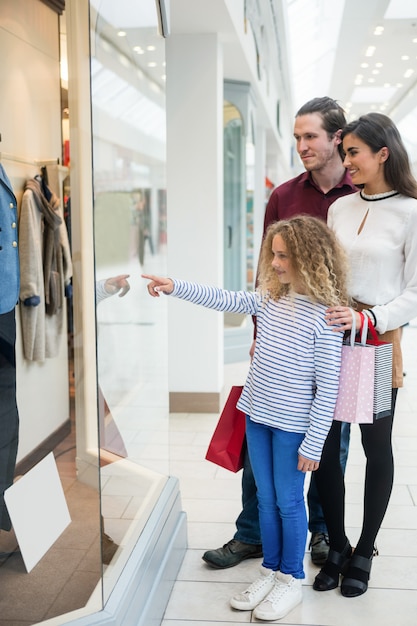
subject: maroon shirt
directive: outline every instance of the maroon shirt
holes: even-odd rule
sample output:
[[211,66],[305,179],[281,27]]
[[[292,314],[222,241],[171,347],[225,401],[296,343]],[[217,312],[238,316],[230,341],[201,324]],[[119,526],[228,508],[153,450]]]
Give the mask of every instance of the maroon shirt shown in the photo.
[[310,172],[305,172],[294,178],[278,186],[271,194],[266,209],[264,221],[264,235],[268,226],[272,223],[279,220],[289,219],[297,215],[304,214],[322,219],[327,222],[327,215],[330,205],[338,198],[355,192],[357,189],[353,184],[349,173],[345,169],[345,174],[342,180],[333,188],[325,194],[315,183]]
[[[276,187],[271,194],[267,204],[264,220],[264,235],[269,225],[274,222],[285,219],[289,219],[297,215],[303,214],[319,218],[327,222],[327,215],[330,205],[338,198],[356,192],[357,189],[351,180],[349,172],[345,168],[345,173],[341,181],[334,187],[325,194],[315,183],[310,172],[305,172],[294,178]],[[254,338],[256,338],[256,318],[253,316],[254,328]]]

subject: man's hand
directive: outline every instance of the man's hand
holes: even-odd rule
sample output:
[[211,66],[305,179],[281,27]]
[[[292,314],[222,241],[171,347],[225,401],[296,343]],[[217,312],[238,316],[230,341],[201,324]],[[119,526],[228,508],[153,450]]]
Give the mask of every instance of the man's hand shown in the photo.
[[149,294],[153,297],[159,297],[161,292],[167,294],[171,294],[174,288],[173,281],[168,278],[159,277],[152,275],[146,275],[142,274],[142,277],[151,281],[147,286]]

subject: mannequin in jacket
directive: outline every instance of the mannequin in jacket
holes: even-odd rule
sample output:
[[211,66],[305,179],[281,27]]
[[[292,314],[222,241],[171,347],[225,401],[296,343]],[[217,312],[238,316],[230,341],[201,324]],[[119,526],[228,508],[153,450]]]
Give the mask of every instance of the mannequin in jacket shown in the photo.
[[11,530],[11,523],[4,500],[4,491],[13,483],[17,453],[19,429],[19,419],[16,398],[16,368],[15,349],[16,333],[15,310],[19,295],[20,280],[17,232],[17,202],[7,175],[0,163],[0,400],[0,530]]

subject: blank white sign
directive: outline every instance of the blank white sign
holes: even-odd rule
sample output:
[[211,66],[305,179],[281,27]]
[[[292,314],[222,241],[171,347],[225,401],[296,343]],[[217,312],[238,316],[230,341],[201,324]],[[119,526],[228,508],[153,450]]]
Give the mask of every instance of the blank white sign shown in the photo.
[[30,572],[33,568],[49,549],[69,524],[71,520],[53,453],[51,452],[35,466],[4,492],[4,497],[27,572]]

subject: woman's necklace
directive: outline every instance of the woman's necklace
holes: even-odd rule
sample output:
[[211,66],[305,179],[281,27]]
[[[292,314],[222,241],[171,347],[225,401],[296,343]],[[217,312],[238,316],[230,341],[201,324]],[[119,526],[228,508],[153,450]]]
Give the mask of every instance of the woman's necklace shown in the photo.
[[372,194],[370,195],[366,194],[362,189],[360,192],[360,196],[363,200],[368,201],[377,201],[393,197],[400,194],[399,193],[399,192],[395,190],[390,191],[377,194]]

